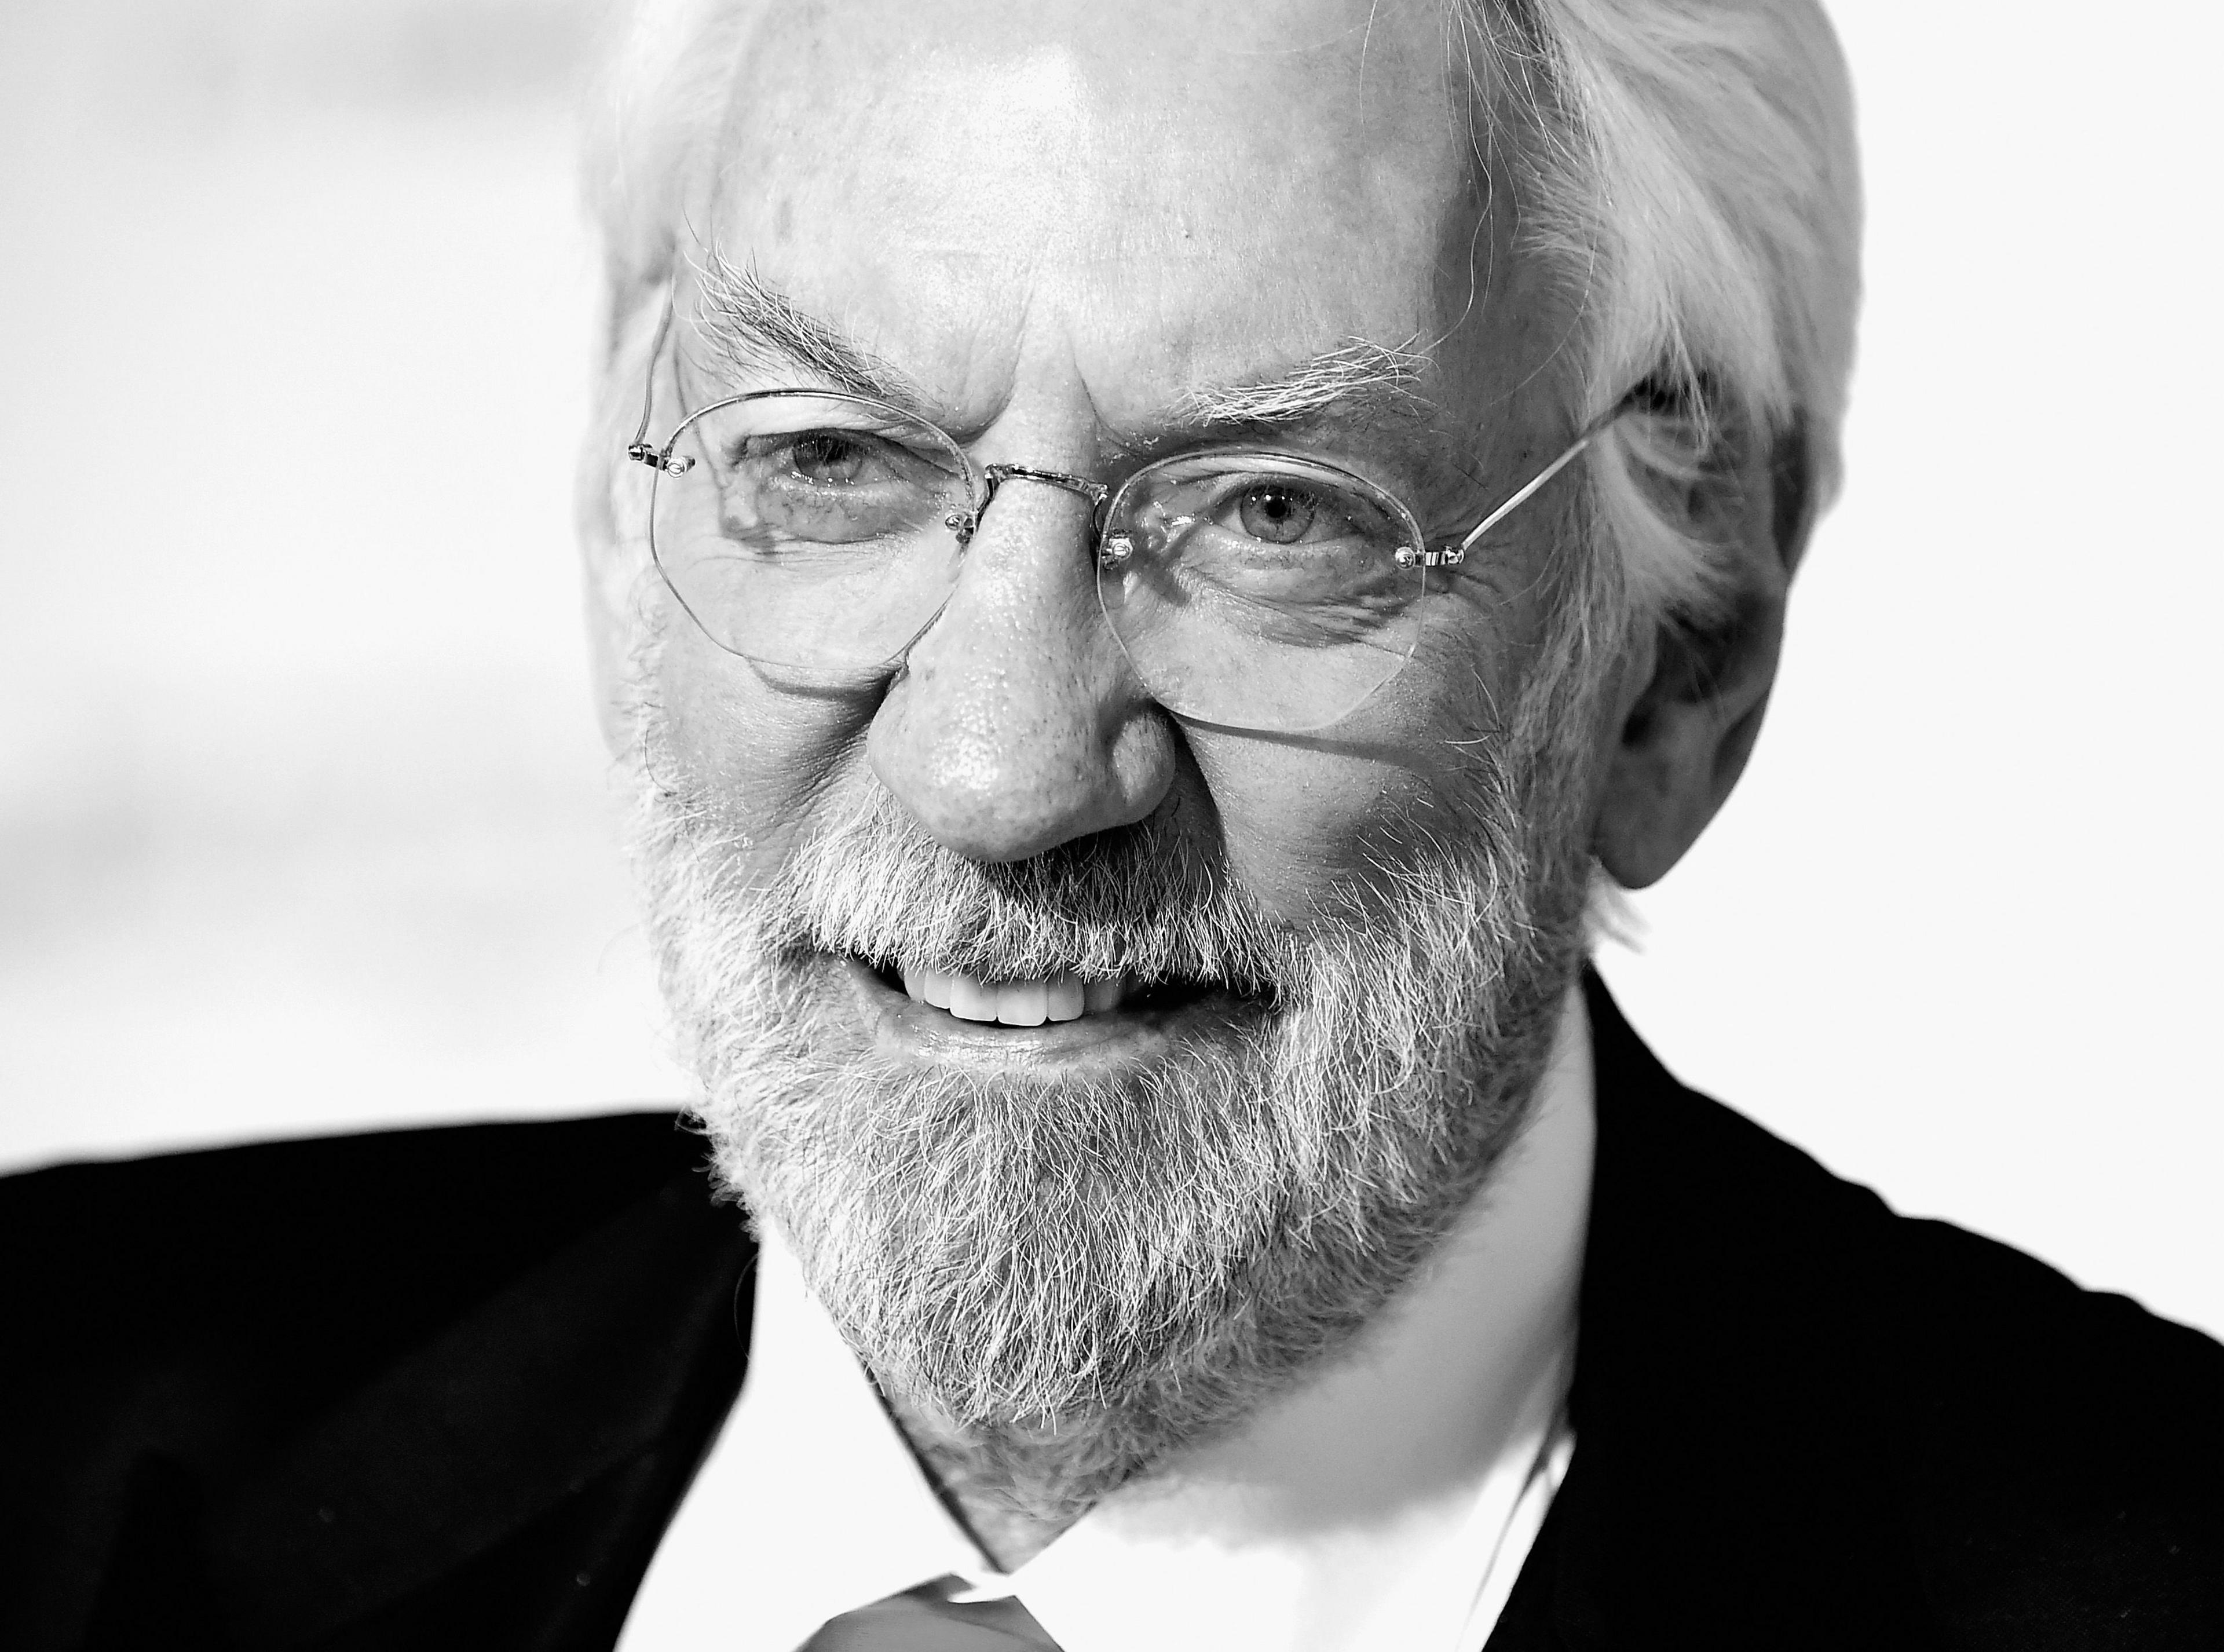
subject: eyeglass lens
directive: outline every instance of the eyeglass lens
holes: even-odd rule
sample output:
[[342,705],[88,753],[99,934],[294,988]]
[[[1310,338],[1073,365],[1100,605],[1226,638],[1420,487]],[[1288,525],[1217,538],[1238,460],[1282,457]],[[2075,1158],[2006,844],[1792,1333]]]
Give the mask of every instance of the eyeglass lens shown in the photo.
[[[1404,508],[1359,477],[1291,454],[1248,450],[1177,457],[1135,472],[1109,505],[1096,570],[1103,611],[1151,696],[1178,716],[1241,727],[1291,732],[1327,726],[1349,712],[1397,673],[1416,645],[1425,572],[1398,564],[1400,548],[1418,548],[1418,535]],[[673,592],[718,646],[769,668],[837,679],[886,668],[930,624],[956,585],[964,552],[956,529],[977,505],[974,470],[948,435],[881,404],[842,396],[778,391],[717,405],[686,421],[671,451],[686,467],[656,473],[649,526],[653,555]]]

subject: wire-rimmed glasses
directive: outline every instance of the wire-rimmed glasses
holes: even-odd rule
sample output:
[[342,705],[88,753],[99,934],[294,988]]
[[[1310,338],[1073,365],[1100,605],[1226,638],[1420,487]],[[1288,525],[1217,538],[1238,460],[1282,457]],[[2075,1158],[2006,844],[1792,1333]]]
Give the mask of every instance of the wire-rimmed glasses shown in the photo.
[[976,465],[958,441],[927,421],[869,396],[787,388],[727,396],[686,415],[661,446],[645,442],[648,409],[629,454],[653,469],[648,537],[655,563],[674,598],[717,646],[761,666],[825,681],[890,668],[933,623],[956,586],[970,541],[999,488],[1018,479],[1060,488],[1086,498],[1092,512],[1096,585],[1102,611],[1147,693],[1172,714],[1196,721],[1273,732],[1314,731],[1341,721],[1394,677],[1412,655],[1422,634],[1430,569],[1457,566],[1477,541],[1576,458],[1608,421],[1602,418],[1461,538],[1431,544],[1406,504],[1352,470],[1309,456],[1267,447],[1219,446],[1147,462],[1114,488],[1088,478],[1022,465]]

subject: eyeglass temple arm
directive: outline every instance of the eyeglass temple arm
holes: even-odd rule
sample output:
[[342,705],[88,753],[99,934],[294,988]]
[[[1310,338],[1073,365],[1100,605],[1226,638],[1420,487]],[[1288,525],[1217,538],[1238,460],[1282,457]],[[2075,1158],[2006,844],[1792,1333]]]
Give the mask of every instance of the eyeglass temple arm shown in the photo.
[[1586,432],[1466,535],[1456,548],[1461,558],[1488,531],[1532,497],[1589,446],[1596,433]]
[[653,410],[655,374],[673,320],[673,301],[669,288],[660,320],[644,380],[641,415],[633,440],[625,451],[629,459],[677,475],[692,466],[692,459],[673,459],[645,440]]
[[1424,551],[1417,560],[1424,566],[1459,566],[1479,540],[1531,497],[1590,446],[1593,441],[1628,408],[1624,402],[1591,422],[1564,451],[1473,528],[1456,545],[1442,550]]

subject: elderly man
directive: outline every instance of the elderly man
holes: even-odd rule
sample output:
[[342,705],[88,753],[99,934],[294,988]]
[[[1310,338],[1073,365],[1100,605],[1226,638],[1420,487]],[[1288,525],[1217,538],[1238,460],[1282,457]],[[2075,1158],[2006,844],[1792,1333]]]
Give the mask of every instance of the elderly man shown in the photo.
[[1662,1073],[1584,966],[1589,914],[1675,863],[1738,778],[1770,690],[1790,574],[1832,482],[1852,335],[1857,213],[1848,95],[1825,23],[1799,0],[1404,0],[746,7],[710,0],[645,12],[612,79],[597,169],[613,294],[603,430],[585,465],[594,623],[613,745],[639,781],[642,869],[670,1000],[702,1076],[717,1203],[699,1142],[658,1115],[253,1149],[21,1180],[4,1206],[16,1267],[6,1624],[21,1646],[731,1648],[1407,1649],[2224,1645],[2224,1352],[1955,1229],[1906,1221]]

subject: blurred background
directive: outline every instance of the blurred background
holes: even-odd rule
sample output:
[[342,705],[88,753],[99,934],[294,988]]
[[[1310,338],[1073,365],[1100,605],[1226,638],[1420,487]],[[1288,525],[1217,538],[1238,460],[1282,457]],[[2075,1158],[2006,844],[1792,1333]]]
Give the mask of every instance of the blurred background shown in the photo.
[[[579,0],[0,0],[0,1167],[375,1124],[552,1115],[680,1099],[627,884],[585,676],[568,502],[590,373],[596,275],[576,188],[573,121],[595,16]],[[1948,1216],[2213,1332],[2224,1332],[2224,1084],[2219,1081],[2217,626],[2224,563],[2211,499],[2223,368],[2209,72],[2224,36],[2215,7],[2126,0],[2096,38],[2088,9],[2040,0],[2006,13],[1979,0],[1842,0],[1835,10],[1861,98],[1869,202],[1867,307],[1844,494],[1801,573],[1781,688],[1746,782],[1690,859],[1636,903],[1641,933],[1602,961],[1626,1009],[1671,1066],[1913,1212]]]

